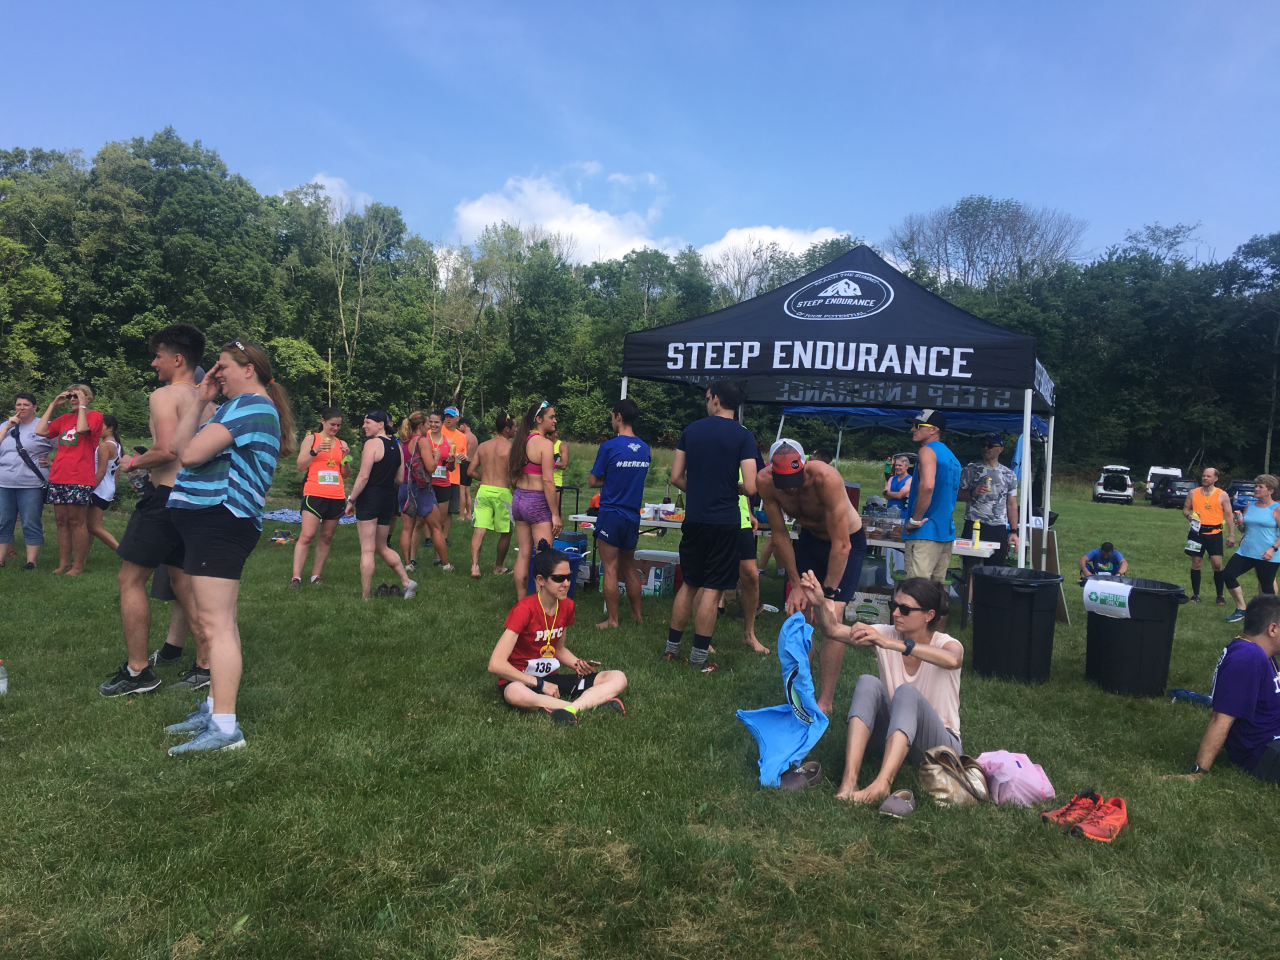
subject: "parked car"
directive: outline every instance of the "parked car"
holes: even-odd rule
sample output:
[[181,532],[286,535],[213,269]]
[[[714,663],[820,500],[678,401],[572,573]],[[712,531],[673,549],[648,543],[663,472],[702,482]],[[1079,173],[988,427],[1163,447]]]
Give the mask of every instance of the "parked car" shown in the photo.
[[1251,481],[1237,481],[1229,482],[1225,489],[1231,501],[1233,511],[1242,512],[1257,500],[1255,484]]
[[1169,477],[1173,479],[1179,479],[1183,476],[1181,469],[1176,467],[1167,467],[1153,466],[1149,468],[1145,486],[1144,499],[1153,500],[1154,492],[1158,478],[1163,477]]
[[1102,469],[1099,479],[1095,482],[1093,494],[1094,503],[1106,501],[1132,504],[1134,497],[1134,487],[1127,466],[1115,465],[1106,465]]
[[1188,479],[1172,479],[1160,486],[1158,500],[1153,500],[1153,504],[1168,508],[1180,508],[1184,505],[1187,495],[1198,485],[1196,481]]

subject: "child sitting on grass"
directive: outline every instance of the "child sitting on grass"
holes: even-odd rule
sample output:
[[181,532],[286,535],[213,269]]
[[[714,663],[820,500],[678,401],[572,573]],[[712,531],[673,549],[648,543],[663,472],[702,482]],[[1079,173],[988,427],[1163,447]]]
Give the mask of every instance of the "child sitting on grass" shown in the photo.
[[[625,709],[618,695],[627,687],[627,679],[620,670],[607,670],[596,674],[596,666],[575,656],[565,645],[565,631],[574,621],[574,603],[568,596],[572,573],[567,555],[551,548],[543,539],[531,564],[537,590],[516,603],[506,618],[504,630],[489,660],[488,671],[496,676],[505,702],[516,709],[547,711],[556,723],[576,725],[579,712],[601,706],[625,715]],[[572,668],[573,674],[558,673],[562,665]]]

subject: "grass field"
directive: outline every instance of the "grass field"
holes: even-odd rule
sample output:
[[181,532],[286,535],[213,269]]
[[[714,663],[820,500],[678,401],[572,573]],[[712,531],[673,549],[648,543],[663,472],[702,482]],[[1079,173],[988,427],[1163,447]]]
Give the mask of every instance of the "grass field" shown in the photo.
[[[1111,696],[1084,682],[1084,616],[1074,579],[1066,586],[1073,625],[1057,627],[1052,681],[1036,688],[963,676],[961,706],[965,751],[1024,750],[1043,766],[1063,798],[1088,787],[1127,799],[1132,827],[1111,846],[1065,837],[1024,808],[941,809],[925,798],[913,819],[895,823],[833,799],[846,737],[838,718],[814,751],[828,775],[821,787],[796,796],[757,787],[755,745],[733,711],[782,702],[778,661],[741,650],[735,622],[721,620],[715,640],[725,673],[709,677],[658,662],[671,600],[645,600],[646,623],[598,635],[599,594],[580,595],[570,647],[628,673],[627,716],[589,713],[575,729],[505,710],[484,667],[514,594],[510,581],[422,571],[417,599],[359,602],[355,529],[340,528],[321,589],[288,590],[290,548],[263,542],[248,563],[239,613],[246,658],[239,710],[249,749],[223,756],[169,759],[163,726],[184,716],[195,700],[167,689],[132,700],[99,698],[94,687],[123,661],[113,557],[98,543],[81,579],[54,578],[52,541],[40,572],[0,569],[4,616],[0,647],[12,688],[0,702],[0,958],[783,957],[1275,957],[1280,926],[1280,840],[1275,829],[1278,792],[1221,763],[1200,783],[1160,779],[1188,768],[1209,713],[1197,706]],[[1104,538],[1116,542],[1137,575],[1186,583],[1185,524],[1177,511],[1092,504],[1083,489],[1054,491],[1064,567]],[[1213,604],[1181,607],[1169,684],[1207,691],[1218,652],[1234,632]],[[869,652],[848,652],[836,702],[845,710],[858,674],[875,668]],[[568,483],[585,478],[588,450],[577,448]],[[156,603],[155,645],[167,626],[167,607]],[[782,602],[771,566],[763,598]],[[878,464],[849,469],[872,485]],[[761,619],[767,645],[782,618]],[[454,525],[458,557],[471,529]],[[918,788],[908,767],[897,785]],[[674,535],[645,545],[675,548]],[[108,516],[118,536],[125,516]]]

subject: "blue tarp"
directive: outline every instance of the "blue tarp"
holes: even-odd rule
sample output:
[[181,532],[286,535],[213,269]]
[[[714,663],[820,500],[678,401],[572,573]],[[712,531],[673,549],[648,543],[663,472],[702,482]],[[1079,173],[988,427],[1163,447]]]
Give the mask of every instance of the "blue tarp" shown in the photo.
[[[818,419],[823,422],[849,429],[880,427],[903,430],[918,411],[864,407],[787,406],[783,408],[784,415]],[[962,434],[974,434],[990,432],[1009,433],[1021,433],[1023,419],[1020,413],[995,413],[944,409],[948,430]],[[1038,437],[1047,437],[1048,425],[1042,418],[1032,415],[1032,434]]]

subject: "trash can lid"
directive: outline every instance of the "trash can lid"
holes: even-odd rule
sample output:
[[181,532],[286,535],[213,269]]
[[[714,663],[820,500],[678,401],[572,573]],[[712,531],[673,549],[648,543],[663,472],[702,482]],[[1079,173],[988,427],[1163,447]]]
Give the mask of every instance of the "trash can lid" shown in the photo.
[[1133,592],[1141,592],[1153,595],[1177,596],[1185,593],[1183,585],[1149,579],[1124,576],[1104,575],[1091,575],[1086,579],[1092,579],[1129,585],[1133,588]]
[[1062,583],[1064,579],[1063,574],[1029,568],[1016,568],[1004,566],[977,566],[972,571],[973,576],[1005,581],[1012,581],[1026,584],[1043,585],[1053,585]]

